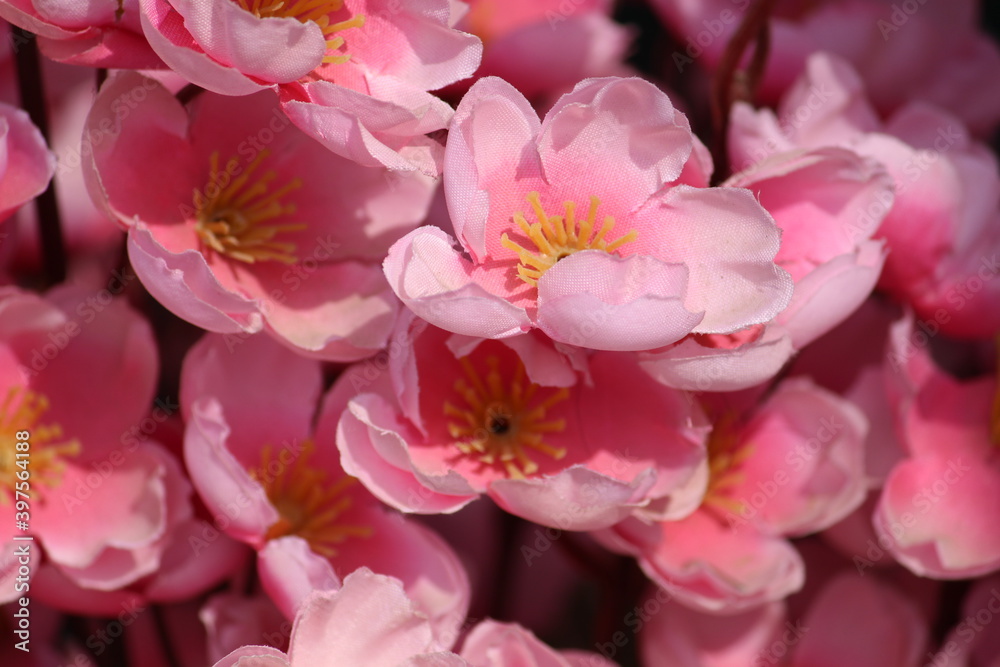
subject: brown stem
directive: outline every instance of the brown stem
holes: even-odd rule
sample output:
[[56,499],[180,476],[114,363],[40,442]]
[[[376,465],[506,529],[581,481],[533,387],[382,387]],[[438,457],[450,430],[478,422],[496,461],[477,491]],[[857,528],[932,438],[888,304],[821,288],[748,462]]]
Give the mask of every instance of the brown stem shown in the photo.
[[[21,45],[15,49],[19,91],[23,108],[48,142],[50,136],[40,62],[34,35],[18,27],[13,27],[15,43]],[[50,286],[62,282],[66,276],[66,253],[61,228],[60,214],[56,196],[56,187],[54,179],[48,187],[36,200],[43,265],[46,281]]]
[[[719,182],[727,176],[727,169],[723,166],[728,164],[727,140],[730,111],[733,104],[739,100],[750,101],[764,71],[770,44],[770,30],[769,21],[776,0],[758,0],[747,12],[724,51],[712,82],[711,103],[711,113],[715,139],[713,150],[713,157],[716,167],[714,181]],[[748,71],[739,70],[739,65],[750,43],[755,43],[755,48]]]

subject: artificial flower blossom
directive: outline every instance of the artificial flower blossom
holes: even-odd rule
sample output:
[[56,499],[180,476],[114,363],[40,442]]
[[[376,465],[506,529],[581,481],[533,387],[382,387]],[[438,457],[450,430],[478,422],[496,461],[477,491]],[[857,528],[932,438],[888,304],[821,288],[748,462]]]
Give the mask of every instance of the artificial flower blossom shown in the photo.
[[290,619],[311,589],[335,589],[340,585],[337,577],[362,566],[400,578],[419,609],[428,617],[436,635],[452,636],[465,617],[469,594],[465,573],[452,550],[431,530],[385,509],[363,486],[342,471],[334,439],[340,408],[326,399],[320,405],[322,382],[320,363],[294,354],[263,335],[250,337],[232,349],[223,336],[208,335],[189,351],[182,370],[181,406],[186,422],[184,456],[193,484],[223,532],[257,549],[260,579],[271,598]]
[[[912,0],[837,0],[819,3],[780,2],[770,18],[770,51],[757,93],[768,103],[776,102],[805,70],[810,55],[825,50],[849,62],[862,76],[879,111],[888,114],[914,101],[946,108],[981,135],[988,135],[1000,122],[1000,90],[993,83],[1000,60],[1000,49],[976,24],[978,0]],[[752,0],[652,0],[653,6],[671,29],[679,35],[683,46],[670,54],[671,64],[686,75],[695,64],[715,69]]]
[[9,105],[0,103],[0,222],[4,221],[19,207],[44,191],[48,186],[55,171],[55,158],[48,149],[44,138],[25,112]]
[[[139,0],[99,0],[91,2],[80,2],[76,0],[0,0],[0,17],[36,35],[41,49],[45,55],[56,61],[93,67],[138,69],[163,67],[163,63],[150,47],[142,33],[139,14]],[[26,40],[13,39],[15,49],[21,48]]]
[[[159,571],[175,531],[191,519],[190,487],[177,462],[164,447],[150,440],[125,446],[123,438],[133,424],[141,422],[152,400],[158,365],[152,329],[120,299],[102,308],[98,317],[84,307],[88,294],[80,288],[62,287],[50,291],[45,298],[7,286],[0,291],[0,427],[4,443],[0,451],[0,513],[3,519],[3,544],[30,528],[50,565],[75,588],[102,592],[117,591]],[[74,589],[47,596],[33,584],[33,595],[62,607],[76,608]],[[13,583],[18,561],[4,559],[0,579]],[[15,433],[29,433],[27,456],[18,456]],[[203,580],[195,576],[185,583],[185,593],[194,595]],[[15,491],[28,490],[28,509],[16,505]],[[18,598],[13,585],[4,588],[4,600]],[[16,520],[26,527],[16,531]]]
[[696,507],[704,490],[704,424],[700,411],[684,393],[660,385],[643,373],[630,355],[599,353],[586,360],[586,372],[577,371],[551,342],[534,333],[495,342],[452,334],[405,315],[390,348],[389,371],[369,380],[366,361],[344,372],[330,395],[341,395],[345,408],[336,433],[344,467],[383,501],[405,512],[449,514],[485,493],[506,511],[544,525],[573,530],[604,528],[635,512],[657,518],[682,516]]
[[[885,260],[884,241],[871,239],[893,199],[892,180],[880,164],[840,148],[780,152],[730,177],[722,186],[750,189],[782,230],[782,242],[774,262],[791,276],[796,286],[791,301],[771,322],[731,335],[693,335],[667,347],[638,353],[644,370],[668,386],[700,391],[732,391],[754,386],[774,376],[794,354],[850,316],[872,293]],[[866,225],[857,224],[864,215],[869,219]]]
[[[1000,388],[997,374],[961,382],[937,367],[926,350],[913,345],[913,317],[906,317],[893,325],[886,364],[904,390],[896,398],[898,431],[907,455],[888,474],[872,519],[879,539],[897,561],[918,575],[946,579],[975,577],[1000,570]],[[871,563],[866,559],[858,563],[863,566]]]
[[451,332],[486,338],[503,338],[538,328],[556,341],[599,350],[645,350],[673,343],[690,334],[729,334],[770,320],[787,305],[793,291],[790,276],[772,262],[779,248],[780,230],[750,192],[744,189],[692,187],[684,183],[703,181],[710,168],[704,147],[692,136],[688,121],[654,85],[637,78],[587,79],[558,101],[541,122],[519,91],[493,77],[479,80],[459,103],[446,146],[444,186],[457,241],[440,229],[425,226],[405,236],[391,248],[383,266],[394,292],[420,317]]
[[456,26],[479,37],[483,42],[483,60],[476,76],[497,76],[509,82],[529,99],[540,99],[550,102],[585,78],[626,74],[627,69],[623,63],[632,35],[630,30],[611,19],[612,0],[577,0],[570,4],[560,0],[470,0],[468,10]]
[[374,354],[386,341],[399,307],[377,265],[389,244],[424,219],[435,184],[422,174],[388,175],[384,170],[363,168],[331,153],[291,125],[268,93],[238,98],[202,93],[186,108],[155,81],[129,73],[112,77],[102,89],[88,118],[88,130],[112,135],[94,146],[84,170],[93,197],[108,214],[128,229],[128,253],[134,270],[148,291],[176,315],[210,331],[248,335],[262,330],[305,355],[348,362]]
[[278,89],[284,111],[295,124],[337,154],[368,166],[383,166],[393,169],[438,172],[439,143],[423,135],[446,128],[452,111],[446,103],[428,93],[471,75],[480,62],[482,46],[476,37],[451,28],[452,11],[449,0],[286,0],[140,0],[143,28],[152,46],[169,66],[189,80],[205,88],[226,95],[244,95],[270,88]]
[[683,604],[705,611],[731,613],[782,598],[802,587],[805,573],[800,555],[784,537],[811,534],[832,525],[855,509],[865,498],[863,446],[868,424],[858,408],[802,377],[783,381],[768,398],[746,415],[731,407],[719,409],[708,443],[709,479],[703,501],[696,511],[681,520],[654,523],[631,518],[597,536],[610,548],[636,556],[645,572]]
[[918,315],[949,335],[966,338],[989,338],[1000,329],[1000,281],[994,280],[1000,269],[996,255],[1000,252],[1000,238],[995,231],[1000,215],[1000,179],[996,157],[987,147],[973,140],[959,118],[925,103],[913,102],[897,110],[886,122],[881,121],[867,99],[860,77],[844,62],[825,53],[811,55],[805,71],[783,98],[777,113],[768,109],[754,110],[741,102],[734,107],[729,142],[731,162],[738,167],[750,167],[771,154],[792,150],[840,146],[882,163],[893,179],[895,196],[884,192],[862,209],[857,207],[854,222],[843,227],[851,237],[885,239],[888,253],[878,286],[914,308]]
[[810,599],[804,618],[795,619],[789,606],[782,602],[770,602],[736,614],[724,616],[691,610],[671,603],[659,614],[652,616],[640,635],[641,653],[645,667],[740,667],[770,665],[781,667],[833,667],[843,665],[855,667],[919,667],[928,636],[928,627],[913,600],[890,584],[871,577],[858,577],[854,572],[843,572],[827,581]]
[[256,667],[311,667],[334,660],[338,664],[372,667],[592,667],[617,667],[614,663],[593,654],[580,651],[556,652],[519,625],[485,620],[473,627],[465,639],[460,653],[452,653],[452,642],[443,645],[436,640],[427,621],[409,598],[398,580],[360,568],[347,576],[340,590],[315,592],[304,601],[296,616],[287,653],[268,646],[246,646],[236,650],[217,662],[214,667],[239,667],[250,664]]

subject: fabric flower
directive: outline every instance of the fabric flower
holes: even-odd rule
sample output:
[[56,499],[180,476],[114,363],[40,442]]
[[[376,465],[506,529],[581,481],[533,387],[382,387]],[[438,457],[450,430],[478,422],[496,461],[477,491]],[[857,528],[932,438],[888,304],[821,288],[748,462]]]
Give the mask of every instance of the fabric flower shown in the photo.
[[704,460],[702,416],[684,394],[655,383],[627,355],[596,354],[588,360],[587,379],[543,336],[529,335],[496,341],[455,336],[411,317],[403,320],[389,348],[388,371],[369,375],[372,367],[364,362],[346,371],[331,391],[345,407],[336,433],[344,467],[383,501],[405,512],[448,514],[485,493],[508,512],[545,525],[576,531],[606,527],[637,511],[660,517],[685,515],[700,501],[704,478],[699,472]]
[[270,93],[238,98],[203,93],[186,109],[157,82],[131,74],[112,77],[102,89],[89,118],[87,127],[108,137],[93,148],[85,171],[93,198],[128,230],[128,249],[132,267],[150,293],[179,317],[211,331],[244,335],[264,330],[286,345],[314,357],[345,361],[368,357],[385,344],[398,307],[377,265],[390,244],[424,218],[433,192],[433,182],[421,175],[390,175],[381,169],[366,169],[334,155],[288,123]]
[[674,182],[683,177],[710,170],[703,146],[693,138],[686,118],[652,85],[639,79],[589,79],[561,98],[541,122],[522,95],[501,79],[487,78],[475,83],[458,107],[446,147],[444,185],[457,241],[438,228],[421,227],[392,246],[383,266],[393,290],[415,314],[446,330],[477,337],[502,338],[538,328],[556,341],[599,350],[647,350],[672,343],[691,333],[730,333],[770,320],[788,303],[792,288],[790,277],[773,263],[781,235],[773,220],[746,189],[700,188]]

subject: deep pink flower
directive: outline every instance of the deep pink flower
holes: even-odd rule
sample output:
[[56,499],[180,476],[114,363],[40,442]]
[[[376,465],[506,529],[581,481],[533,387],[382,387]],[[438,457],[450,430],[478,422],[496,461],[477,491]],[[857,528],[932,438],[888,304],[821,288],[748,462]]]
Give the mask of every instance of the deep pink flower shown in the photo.
[[486,338],[504,338],[538,327],[556,341],[601,350],[647,350],[672,343],[691,333],[730,333],[770,320],[789,302],[791,278],[771,261],[778,251],[780,231],[747,189],[697,188],[675,182],[711,170],[703,147],[692,135],[687,120],[656,87],[640,79],[588,79],[560,99],[541,122],[522,95],[501,79],[487,78],[475,83],[458,107],[446,147],[444,185],[459,248],[448,234],[434,227],[417,228],[392,247],[384,266],[393,290],[419,316],[449,331]]
[[337,154],[368,166],[384,166],[392,169],[437,172],[441,146],[423,135],[446,128],[452,108],[428,92],[472,75],[482,57],[479,39],[450,27],[452,18],[449,0],[343,0],[275,2],[260,0],[140,0],[143,27],[151,45],[171,68],[202,87],[226,95],[245,95],[268,88],[278,89],[284,110],[293,122]]
[[800,588],[805,577],[801,558],[785,537],[805,535],[827,528],[851,512],[864,499],[863,444],[868,422],[854,405],[800,377],[784,381],[752,414],[721,413],[709,438],[707,491],[699,509],[683,519],[652,524],[632,518],[598,535],[612,549],[636,556],[645,572],[684,604],[707,611],[730,613],[782,598]]
[[178,316],[212,332],[248,334],[262,330],[303,354],[342,361],[368,357],[384,345],[399,307],[377,265],[391,243],[425,217],[434,183],[424,175],[391,175],[381,169],[366,169],[330,153],[288,122],[269,93],[239,98],[202,93],[186,109],[157,82],[131,74],[112,77],[100,92],[87,126],[105,139],[91,150],[86,175],[94,199],[127,229],[131,264],[148,291]]
[[[138,69],[163,67],[163,63],[150,47],[143,35],[140,24],[138,0],[105,0],[98,2],[81,2],[75,0],[0,0],[0,17],[36,35],[43,54],[56,61],[93,67]],[[22,43],[16,42],[15,48],[21,47]]]
[[704,480],[696,472],[704,460],[702,416],[684,394],[656,383],[642,372],[630,356],[605,353],[592,355],[583,375],[544,337],[532,334],[496,341],[453,335],[414,318],[404,319],[391,345],[386,373],[364,361],[345,372],[333,389],[346,407],[339,425],[337,438],[345,470],[356,476],[380,499],[404,511],[423,513],[453,512],[485,493],[505,510],[538,523],[577,531],[609,526],[635,511],[657,517],[682,516],[700,500]]
[[420,609],[428,616],[437,634],[453,633],[464,618],[469,594],[466,576],[453,551],[431,531],[388,510],[341,468],[334,433],[339,412],[325,400],[317,415],[323,379],[318,362],[300,357],[263,336],[250,337],[233,349],[224,336],[208,335],[187,354],[182,374],[182,408],[187,424],[183,451],[192,482],[222,530],[258,550],[258,569],[263,585],[277,605],[291,618],[302,599],[313,589],[337,589],[338,577],[363,565],[401,579]]

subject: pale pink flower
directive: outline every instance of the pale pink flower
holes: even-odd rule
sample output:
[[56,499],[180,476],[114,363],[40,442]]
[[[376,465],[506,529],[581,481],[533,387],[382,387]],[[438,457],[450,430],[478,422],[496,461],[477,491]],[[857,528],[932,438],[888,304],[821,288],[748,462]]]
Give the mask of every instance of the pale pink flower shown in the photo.
[[368,166],[437,172],[440,145],[423,135],[446,128],[452,108],[426,91],[435,90],[471,75],[480,62],[482,45],[477,38],[452,28],[449,0],[347,0],[268,2],[261,0],[140,0],[143,28],[153,48],[171,68],[202,87],[226,95],[245,95],[268,88],[276,89],[290,120],[337,154]]
[[[150,47],[143,35],[140,24],[138,0],[103,0],[83,3],[78,0],[0,0],[0,17],[36,35],[41,52],[50,59],[66,63],[93,67],[139,69],[163,67],[163,63]],[[22,43],[16,42],[15,48],[21,47]]]
[[784,97],[776,114],[768,109],[755,111],[743,103],[734,107],[730,132],[730,159],[737,169],[749,167],[771,154],[801,148],[843,147],[882,163],[894,181],[895,198],[884,192],[862,209],[857,208],[845,227],[855,239],[885,239],[889,253],[878,286],[913,306],[919,316],[940,325],[941,329],[953,336],[987,338],[1000,329],[1000,281],[994,280],[1000,269],[997,258],[1000,247],[1000,236],[995,231],[1000,212],[1000,178],[996,158],[988,147],[974,141],[959,118],[922,102],[913,102],[899,109],[883,123],[867,100],[863,82],[847,63],[826,54],[816,54],[808,60],[806,70]]
[[55,173],[55,158],[48,149],[44,138],[25,112],[7,104],[0,103],[0,222],[2,222],[18,208],[44,191]]
[[[16,529],[15,520],[25,521],[45,556],[45,563],[74,586],[101,592],[115,592],[159,571],[177,529],[191,519],[190,488],[176,459],[153,440],[120,447],[124,433],[145,416],[152,397],[159,367],[151,327],[120,299],[102,305],[100,314],[88,305],[86,291],[71,287],[59,287],[42,297],[12,288],[0,288],[0,432],[6,444],[0,451],[0,510],[4,523],[3,544],[26,531]],[[50,597],[32,581],[32,597],[71,608],[75,603],[70,593]],[[17,457],[16,433],[28,432],[28,458]],[[16,506],[18,483],[28,490],[27,508]],[[12,561],[3,560],[4,577],[8,574]],[[27,484],[19,473],[29,469]]]
[[438,646],[427,618],[419,612],[398,580],[362,568],[346,576],[342,587],[336,591],[315,591],[307,597],[297,611],[287,654],[270,646],[246,646],[236,650],[215,663],[215,667],[313,667],[324,664],[363,665],[367,667],[469,667],[464,660]]
[[104,139],[90,150],[85,174],[94,200],[128,230],[128,249],[132,267],[150,293],[179,317],[211,331],[244,335],[262,330],[305,355],[344,361],[368,357],[384,345],[399,307],[377,265],[390,244],[424,218],[433,192],[434,182],[422,175],[399,175],[361,167],[329,152],[289,123],[269,93],[239,98],[202,93],[186,109],[158,83],[131,73],[112,77],[99,93],[87,125]]
[[[980,5],[976,0],[924,1],[903,2],[899,0],[835,0],[819,3],[785,0],[777,3],[771,22],[770,50],[759,93],[767,101],[776,101],[805,69],[808,58],[817,51],[829,51],[851,63],[861,74],[877,108],[886,115],[915,100],[945,107],[980,134],[988,134],[1000,121],[1000,90],[993,83],[996,70],[1000,65],[1000,51],[992,39],[978,28]],[[669,27],[679,35],[681,43],[670,55],[671,65],[686,76],[698,67],[715,68],[749,5],[751,0],[653,0],[653,5]]]
[[588,79],[560,99],[541,122],[522,95],[501,79],[489,77],[475,83],[458,107],[446,147],[444,185],[457,240],[432,226],[415,230],[393,245],[383,266],[394,292],[419,316],[449,331],[486,338],[501,338],[539,328],[556,341],[601,350],[645,350],[668,345],[691,333],[731,333],[772,319],[788,302],[792,288],[790,277],[773,263],[781,232],[747,189],[703,188],[676,183],[698,181],[710,168],[703,146],[693,138],[687,120],[656,87],[640,79]]
[[708,443],[708,482],[704,500],[696,511],[679,521],[645,522],[633,517],[598,535],[612,549],[636,556],[645,572],[684,604],[707,611],[731,613],[784,597],[802,587],[804,576],[802,560],[786,537],[801,536],[827,528],[848,514],[864,500],[863,445],[868,422],[854,405],[800,377],[783,381],[765,401],[749,414],[723,411],[717,419]]
[[345,406],[336,437],[345,469],[385,502],[406,512],[451,513],[485,493],[508,512],[545,525],[576,531],[606,527],[637,511],[655,517],[682,516],[699,503],[703,489],[704,435],[701,412],[683,393],[660,385],[643,373],[630,356],[599,352],[588,359],[585,376],[543,336],[531,334],[497,341],[455,336],[412,317],[404,320],[391,344],[385,371],[365,361],[344,372],[332,391]]
[[448,546],[431,530],[391,512],[341,469],[334,433],[341,409],[332,409],[329,398],[321,403],[322,375],[319,362],[298,356],[263,336],[250,337],[234,347],[231,338],[209,334],[188,353],[183,367],[181,405],[187,424],[183,453],[192,482],[221,530],[258,551],[258,571],[265,590],[290,619],[303,598],[313,589],[337,589],[338,576],[362,566],[400,578],[417,605],[428,616],[437,634],[448,635],[463,621],[468,603],[468,582],[461,564]]

